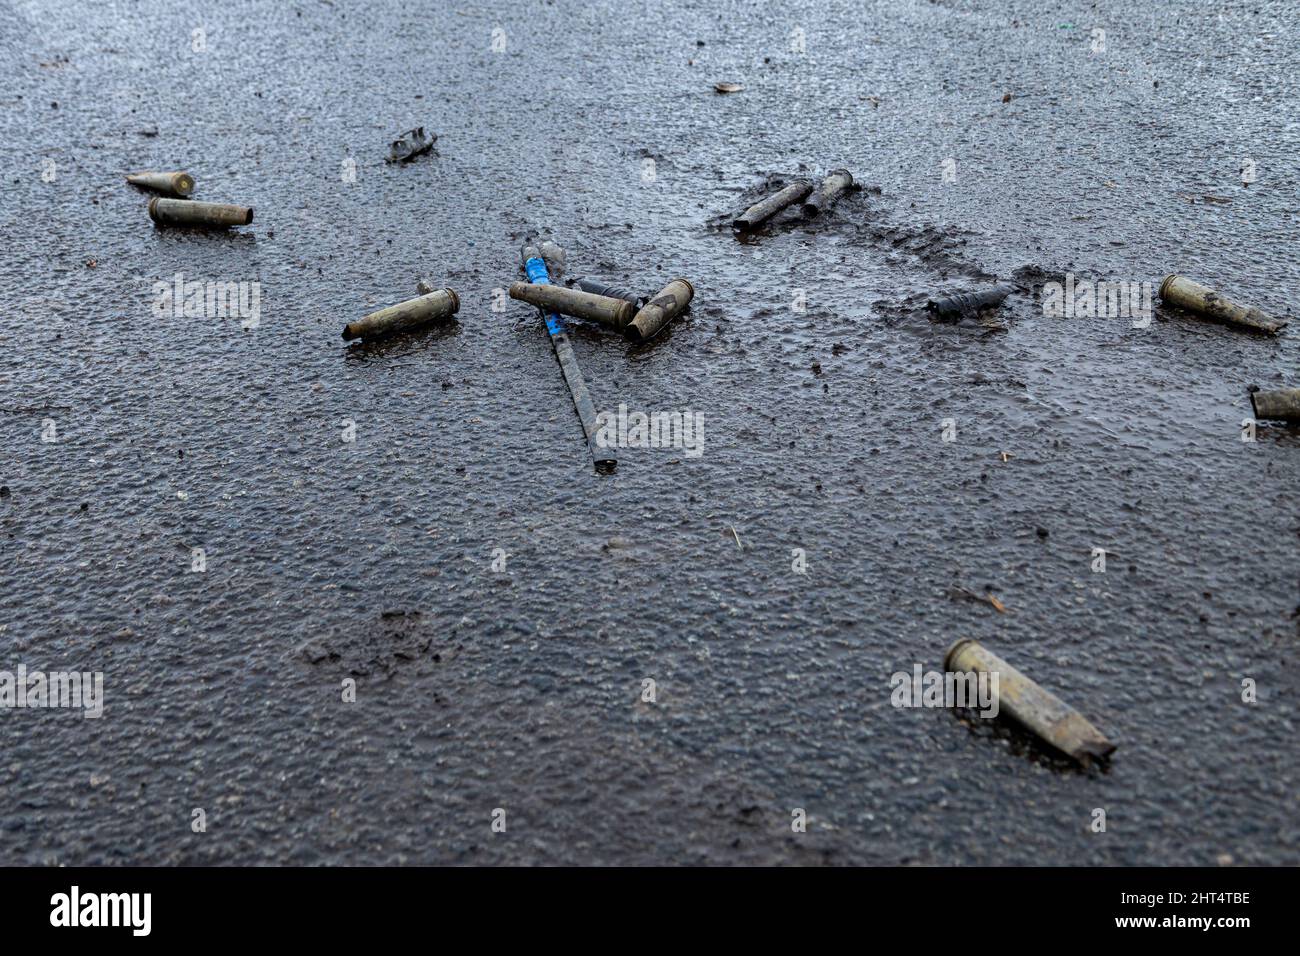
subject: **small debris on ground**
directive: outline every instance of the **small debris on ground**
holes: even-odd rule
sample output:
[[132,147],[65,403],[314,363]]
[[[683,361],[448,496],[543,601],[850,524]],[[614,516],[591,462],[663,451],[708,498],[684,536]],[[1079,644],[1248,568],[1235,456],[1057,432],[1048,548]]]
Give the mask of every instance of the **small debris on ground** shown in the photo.
[[432,149],[437,140],[437,134],[426,134],[424,127],[420,126],[407,131],[401,134],[392,142],[387,162],[391,163],[406,162]]
[[982,595],[960,586],[953,586],[951,590],[953,595],[975,601],[987,604],[995,609],[999,613],[1006,613],[1006,607],[997,597],[990,593]]

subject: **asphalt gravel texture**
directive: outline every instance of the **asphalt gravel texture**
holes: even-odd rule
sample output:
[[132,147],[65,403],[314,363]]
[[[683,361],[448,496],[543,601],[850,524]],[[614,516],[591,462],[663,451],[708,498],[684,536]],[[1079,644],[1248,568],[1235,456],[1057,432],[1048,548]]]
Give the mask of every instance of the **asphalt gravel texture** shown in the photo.
[[[1153,283],[1176,271],[1282,318],[1297,319],[1298,10],[1293,3],[760,2],[272,2],[89,4],[9,0],[0,6],[0,160],[5,254],[0,259],[0,669],[102,671],[104,715],[54,708],[0,710],[0,862],[7,864],[1293,864],[1300,862],[1296,649],[1300,636],[1300,430],[1251,418],[1247,387],[1300,387],[1300,322],[1273,338],[1250,335],[1155,302],[1152,320],[1043,313],[1044,284],[1065,276]],[[598,409],[702,413],[703,449],[624,448],[614,475],[597,475],[538,311],[503,297],[530,232],[556,240],[577,275],[653,292],[678,275],[693,281],[696,301],[662,335],[638,347],[591,323],[573,322],[572,343]],[[1076,707],[1119,746],[1107,767],[1075,768],[1005,718],[891,703],[891,674],[940,668],[947,645],[974,637]],[[126,173],[188,169],[200,200],[254,206],[253,224],[218,234],[156,227]],[[731,233],[732,217],[782,183],[847,167],[861,186],[817,220],[784,215],[748,237]],[[380,342],[344,343],[343,324],[414,295],[418,279],[459,292],[458,322]],[[181,281],[257,283],[258,321],[164,310],[158,288]],[[985,288],[999,280],[1017,291],[977,319],[936,323],[922,307],[932,294]],[[389,142],[418,124],[439,136],[433,153],[388,165]]]

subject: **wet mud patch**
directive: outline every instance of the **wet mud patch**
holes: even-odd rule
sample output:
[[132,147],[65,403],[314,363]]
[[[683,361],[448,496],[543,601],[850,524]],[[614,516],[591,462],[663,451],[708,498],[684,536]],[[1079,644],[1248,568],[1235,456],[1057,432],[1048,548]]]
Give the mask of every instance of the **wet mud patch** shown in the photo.
[[857,237],[866,244],[885,253],[885,264],[892,266],[918,268],[938,274],[942,278],[957,277],[991,282],[997,277],[968,257],[964,250],[974,233],[951,225],[940,226],[928,223],[912,223],[875,220],[863,223],[859,226]]
[[1064,268],[1048,267],[1033,263],[1027,263],[1014,270],[1011,276],[1011,283],[1018,287],[1022,292],[1032,294],[1040,298],[1042,288],[1045,284],[1053,282],[1064,283],[1067,271],[1072,271],[1075,267],[1071,264]]
[[[716,832],[701,850],[699,862],[717,865],[731,860],[736,853],[766,865],[781,862],[797,865],[834,865],[842,859],[832,825],[801,808],[789,809],[768,789],[727,774],[720,774],[704,783],[700,793],[700,804],[708,810],[708,818]],[[795,832],[791,823],[796,823],[802,828]]]
[[[890,210],[879,187],[854,183],[833,205],[815,217],[804,216],[801,203],[792,204],[755,229],[737,232],[733,228],[734,219],[751,205],[801,179],[819,179],[802,171],[795,173],[767,173],[760,182],[745,189],[735,201],[734,208],[711,217],[706,224],[709,231],[732,233],[737,241],[752,246],[783,233],[837,237],[850,244],[868,247],[886,267],[906,274],[925,273],[936,274],[940,281],[990,283],[998,279],[966,250],[971,239],[979,234],[953,225],[910,220]],[[898,300],[880,300],[875,304],[878,312],[897,321],[911,321],[932,296],[929,289]],[[982,323],[987,330],[1005,330],[1006,322]],[[934,294],[967,290],[956,287],[935,286]]]
[[845,189],[836,202],[816,217],[807,217],[802,210],[803,200],[793,203],[753,229],[736,232],[733,227],[735,220],[752,205],[777,193],[793,183],[803,180],[818,184],[823,174],[801,171],[794,173],[769,172],[758,182],[743,189],[730,208],[709,218],[706,225],[711,232],[733,233],[738,242],[753,244],[766,237],[794,230],[813,234],[852,231],[854,225],[863,221],[869,208],[868,199],[882,195],[880,187],[855,182]]
[[464,648],[462,643],[443,633],[436,623],[421,611],[384,611],[363,629],[340,629],[306,639],[293,649],[293,657],[312,666],[326,666],[353,676],[390,678],[399,672],[422,674],[451,659]]

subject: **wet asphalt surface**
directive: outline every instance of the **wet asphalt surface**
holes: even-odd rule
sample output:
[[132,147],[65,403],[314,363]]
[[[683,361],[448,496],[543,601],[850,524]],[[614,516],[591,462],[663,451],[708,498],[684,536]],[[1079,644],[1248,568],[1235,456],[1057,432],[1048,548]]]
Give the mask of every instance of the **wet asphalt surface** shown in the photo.
[[[102,5],[7,2],[0,9],[4,336],[0,376],[0,668],[103,670],[106,704],[99,721],[61,710],[0,712],[0,861],[10,864],[261,863],[1296,864],[1300,858],[1296,650],[1300,635],[1300,431],[1261,423],[1254,444],[1241,441],[1247,386],[1300,385],[1300,330],[1258,339],[1160,307],[1148,329],[1118,318],[1046,318],[1033,292],[1059,273],[1155,282],[1175,270],[1283,317],[1297,318],[1297,11],[1290,2],[1139,4],[929,3],[369,4],[298,2]],[[704,454],[627,448],[615,476],[597,476],[537,311],[493,295],[518,277],[518,246],[535,229],[566,246],[570,271],[652,291],[681,274],[697,288],[692,312],[642,347],[580,323],[573,342],[598,408],[703,411]],[[890,705],[890,674],[939,666],[950,641],[974,636],[1075,705],[1120,745],[1109,769],[1075,769],[1008,724]],[[125,172],[187,168],[199,199],[253,205],[255,223],[226,235],[155,229]],[[726,223],[773,184],[842,165],[865,186],[816,223],[781,220],[742,243]],[[458,324],[373,345],[342,343],[343,323],[412,295],[419,277],[459,291]],[[260,282],[260,323],[153,315],[153,282],[186,279]],[[998,278],[1022,289],[984,321],[937,325],[919,307],[931,291],[983,287]],[[436,152],[400,167],[383,163],[389,139],[419,123],[439,135]],[[808,832],[791,832],[792,808],[807,810]],[[953,589],[997,596],[1006,613]]]

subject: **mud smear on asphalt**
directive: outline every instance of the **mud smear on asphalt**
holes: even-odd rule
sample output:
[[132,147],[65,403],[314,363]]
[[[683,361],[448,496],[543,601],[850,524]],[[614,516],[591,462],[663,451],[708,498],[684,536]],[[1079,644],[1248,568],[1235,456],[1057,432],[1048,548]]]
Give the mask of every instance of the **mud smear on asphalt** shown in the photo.
[[[815,218],[805,217],[798,202],[783,210],[756,229],[734,234],[737,242],[755,246],[781,233],[815,237],[834,236],[878,259],[886,267],[913,274],[930,272],[935,276],[933,290],[911,293],[899,299],[877,299],[870,304],[888,325],[898,325],[920,333],[933,323],[981,333],[1004,332],[1010,327],[1004,311],[988,309],[949,320],[933,318],[924,307],[935,296],[977,287],[979,283],[992,283],[998,278],[970,257],[966,247],[975,233],[956,226],[917,222],[911,215],[896,210],[877,186],[853,183],[834,205]],[[746,187],[739,197],[734,211],[716,214],[707,221],[708,229],[716,233],[733,232],[731,223],[741,210],[799,179],[811,178],[809,173],[767,173],[760,182]],[[1032,288],[1032,278],[1028,275],[1018,280],[1023,292]]]
[[331,673],[339,669],[357,677],[390,678],[399,672],[415,675],[427,673],[432,666],[451,661],[464,647],[464,643],[456,638],[454,628],[446,633],[444,622],[428,617],[421,611],[385,611],[367,627],[354,629],[339,629],[310,638],[294,647],[293,654],[298,660],[314,666],[328,666]]
[[[855,182],[841,195],[836,203],[816,217],[804,216],[799,202],[787,207],[756,229],[734,234],[738,242],[754,245],[778,233],[791,232],[812,236],[840,236],[855,244],[884,253],[886,264],[906,268],[918,267],[934,272],[941,278],[991,279],[995,277],[965,255],[964,250],[973,233],[953,225],[943,226],[919,222],[895,209],[879,187]],[[732,221],[745,208],[797,180],[811,178],[803,174],[768,173],[760,184],[747,187],[732,211],[715,215],[708,220],[708,227],[715,232],[732,232]]]

